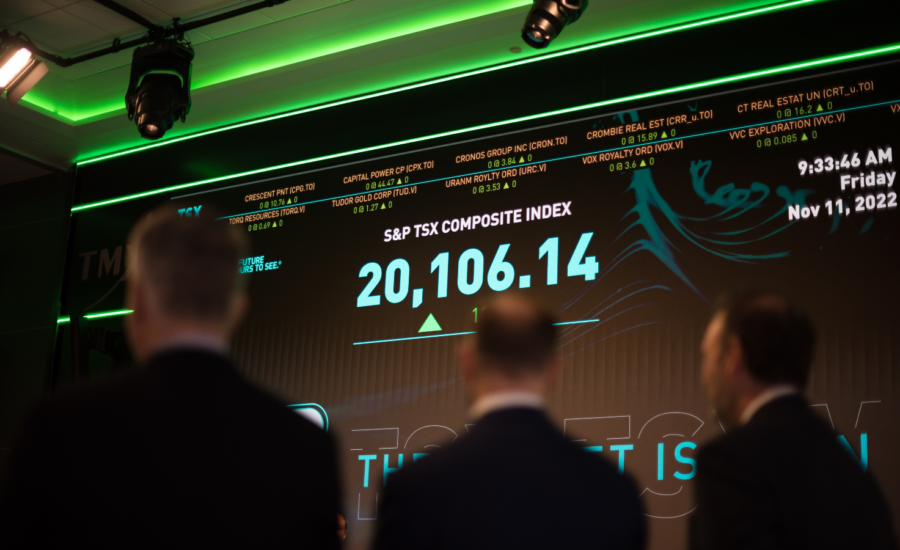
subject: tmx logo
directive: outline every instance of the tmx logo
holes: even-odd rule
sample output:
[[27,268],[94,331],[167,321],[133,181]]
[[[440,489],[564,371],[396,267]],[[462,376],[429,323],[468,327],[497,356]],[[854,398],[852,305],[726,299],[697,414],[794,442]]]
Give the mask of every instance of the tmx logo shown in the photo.
[[184,217],[199,217],[199,215],[202,205],[198,206],[190,207],[178,209],[179,216]]
[[[121,278],[96,302],[85,309],[88,310],[107,298],[118,285],[129,276],[129,266],[122,266],[131,260],[130,253],[133,252],[128,245],[114,247],[112,254],[108,248],[80,253],[78,257],[82,260],[81,279],[82,283],[88,279],[92,270],[92,258],[99,253],[97,268],[97,279],[111,274],[118,277],[122,273]],[[179,217],[199,217],[202,205],[178,209]]]
[[[106,249],[91,251],[79,254],[82,259],[82,281],[87,280],[91,271],[92,263],[92,257],[99,253],[99,262],[97,266],[97,278],[112,274],[118,276],[122,272],[123,256],[123,246],[118,246],[110,254],[110,249]],[[200,212],[202,205],[178,209],[179,216],[184,217],[199,217]]]

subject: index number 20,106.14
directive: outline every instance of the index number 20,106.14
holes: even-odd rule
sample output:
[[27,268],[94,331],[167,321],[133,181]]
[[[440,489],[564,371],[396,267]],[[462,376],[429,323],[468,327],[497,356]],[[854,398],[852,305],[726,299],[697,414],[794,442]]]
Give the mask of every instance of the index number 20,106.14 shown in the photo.
[[[457,260],[456,279],[457,287],[461,294],[472,295],[482,289],[485,281],[491,290],[499,292],[509,289],[516,280],[516,268],[505,259],[511,244],[501,244],[496,251],[485,276],[485,257],[481,250],[473,248],[464,251]],[[384,277],[384,297],[389,303],[396,304],[406,299],[410,290],[410,266],[407,260],[399,258],[390,262],[384,270],[380,264],[373,262],[365,264],[359,273],[360,278],[370,278],[368,283],[357,298],[357,308],[381,305],[381,295],[375,293]],[[568,277],[583,277],[587,281],[594,280],[599,272],[599,264],[594,256],[584,256],[594,233],[582,234],[568,263],[566,273]],[[559,284],[559,237],[550,237],[538,249],[539,259],[546,259],[546,282],[547,286]],[[441,252],[431,261],[431,273],[437,273],[437,298],[447,298],[450,275],[450,252]],[[530,288],[531,275],[523,275],[519,281],[519,288]],[[422,291],[417,289],[420,297]]]

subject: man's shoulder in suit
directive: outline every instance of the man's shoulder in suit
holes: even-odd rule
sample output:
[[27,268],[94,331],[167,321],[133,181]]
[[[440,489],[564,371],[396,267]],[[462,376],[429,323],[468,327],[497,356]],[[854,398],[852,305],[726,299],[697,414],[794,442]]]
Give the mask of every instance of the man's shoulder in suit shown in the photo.
[[[781,544],[799,548],[829,548],[848,547],[871,548],[895,548],[886,504],[874,480],[838,441],[836,432],[799,396],[777,398],[759,409],[749,422],[702,447],[697,456],[697,484],[695,488],[705,521],[703,529],[726,538],[752,524],[757,527],[749,530],[755,536],[767,533]],[[729,510],[745,509],[746,517],[734,525],[715,526],[712,518],[719,517],[717,509],[727,502]]]
[[841,463],[845,467],[855,467],[852,457],[837,446],[837,437],[832,428],[814,411],[802,396],[792,395],[775,399],[758,410],[748,423],[734,429],[703,446],[698,453],[698,462],[702,464],[718,457],[726,458],[735,463],[748,462],[765,469],[800,468],[809,468],[804,459],[824,455],[831,460]]
[[[285,404],[242,377],[225,357],[199,350],[175,350],[154,356],[147,365],[127,372],[114,373],[100,380],[46,395],[34,403],[27,423],[39,426],[44,439],[62,440],[87,436],[110,437],[110,431],[119,439],[129,437],[133,430],[163,428],[180,424],[185,431],[189,429],[192,418],[218,418],[236,432],[264,423],[271,430],[288,430],[305,435],[312,441],[330,439],[324,432],[287,408]],[[236,424],[232,421],[240,418],[247,421]]]
[[[179,530],[195,536],[205,535],[231,546],[252,542],[263,547],[275,547],[288,540],[295,542],[307,539],[323,548],[333,548],[335,512],[339,507],[339,485],[331,436],[240,376],[223,356],[187,350],[170,354],[142,368],[42,398],[33,408],[17,442],[2,505],[14,506],[25,528],[37,518],[53,517],[53,524],[66,526],[55,531],[80,540],[89,536],[111,539],[140,532],[146,539],[129,541],[128,546],[157,547]],[[101,516],[118,528],[91,535],[91,515]],[[17,534],[22,537],[29,530],[22,527]],[[190,525],[177,523],[190,518]],[[50,538],[64,535],[45,533]]]
[[464,472],[471,469],[482,469],[496,461],[508,461],[512,456],[523,462],[553,461],[545,465],[550,468],[552,464],[564,464],[572,475],[581,477],[586,484],[596,480],[604,483],[607,491],[630,490],[635,486],[629,477],[620,475],[612,464],[593,453],[586,452],[570,441],[554,427],[543,412],[527,409],[509,409],[492,413],[471,428],[471,432],[461,435],[452,442],[397,473],[399,477],[415,477],[417,485],[447,480],[447,472]]
[[522,408],[497,411],[486,415],[469,432],[433,454],[388,476],[381,524],[376,548],[536,548],[589,546],[596,543],[591,530],[578,528],[586,524],[603,532],[607,545],[625,549],[642,548],[644,538],[644,522],[638,493],[632,480],[607,461],[578,447],[559,432],[542,411]]

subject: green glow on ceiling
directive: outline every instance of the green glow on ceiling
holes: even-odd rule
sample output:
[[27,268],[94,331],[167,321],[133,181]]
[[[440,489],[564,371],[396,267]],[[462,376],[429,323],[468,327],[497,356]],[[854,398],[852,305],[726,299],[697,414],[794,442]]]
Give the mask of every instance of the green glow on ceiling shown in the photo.
[[214,74],[200,76],[196,81],[197,89],[252,75],[289,65],[345,51],[444,26],[532,4],[532,0],[476,0],[468,2],[445,3],[440,11],[436,10],[408,20],[392,19],[379,27],[373,26],[367,30],[356,33],[349,37],[342,35],[330,36],[317,39],[311,44],[296,44],[280,49],[277,54],[262,60],[254,56],[239,62],[229,64],[228,69]]
[[76,161],[77,164],[84,165],[109,159],[135,152],[147,150],[224,131],[330,108],[455,80],[584,52],[620,44],[712,25],[743,18],[751,17],[778,10],[782,10],[823,1],[821,0],[795,0],[789,2],[688,23],[577,47],[512,62],[507,62],[492,66],[428,80],[398,87],[321,104],[296,110],[216,128],[108,154]]
[[42,93],[42,89],[35,87],[26,94],[27,95],[20,100],[21,103],[30,105],[32,108],[36,107],[38,111],[42,111],[46,113],[51,113],[59,115],[71,122],[74,122],[74,120],[60,113],[58,104],[50,97]]
[[369,152],[407,145],[440,138],[567,114],[633,101],[749,80],[868,58],[900,52],[900,43],[889,46],[751,72],[629,96],[563,109],[500,121],[374,146],[332,154],[254,170],[167,187],[101,201],[74,206],[71,211],[76,212],[165,193],[269,172]]
[[[249,55],[239,60],[233,61],[224,69],[194,69],[192,89],[196,90],[298,63],[424,31],[532,4],[532,0],[465,0],[452,3],[446,2],[435,9],[406,18],[400,17],[386,19],[349,34],[337,33],[271,50],[261,55]],[[41,93],[40,87],[36,86],[22,101],[72,123],[124,110],[124,82],[121,94],[116,94],[112,97],[61,98],[56,94]],[[196,48],[201,56],[204,43],[200,43]]]
[[[134,310],[123,309],[119,310],[115,310],[84,315],[84,319],[94,319],[107,317],[122,316],[127,315],[134,312],[132,311]],[[65,317],[59,317],[57,321],[58,324],[63,324],[71,322],[69,315]]]
[[39,112],[50,113],[70,124],[74,124],[86,119],[118,111],[125,112],[124,93],[120,96],[101,98],[91,98],[96,102],[90,110],[83,110],[74,100],[62,103],[57,94],[47,93],[35,86],[20,102],[25,103]]

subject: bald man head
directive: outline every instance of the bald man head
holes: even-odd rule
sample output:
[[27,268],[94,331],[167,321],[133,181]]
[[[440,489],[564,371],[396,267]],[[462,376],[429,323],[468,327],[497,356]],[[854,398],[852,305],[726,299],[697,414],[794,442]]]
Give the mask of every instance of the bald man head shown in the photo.
[[489,392],[518,391],[544,394],[551,390],[560,364],[555,355],[556,330],[551,314],[531,301],[519,295],[510,294],[494,299],[479,317],[476,336],[462,348],[460,355],[463,374],[472,399],[476,400]]

